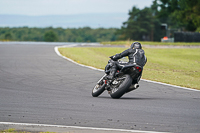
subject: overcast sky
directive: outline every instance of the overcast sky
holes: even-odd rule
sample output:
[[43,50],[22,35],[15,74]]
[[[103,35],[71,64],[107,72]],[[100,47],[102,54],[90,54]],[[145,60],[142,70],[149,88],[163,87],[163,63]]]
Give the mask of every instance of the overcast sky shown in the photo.
[[128,13],[128,12],[133,6],[137,6],[138,8],[143,9],[144,7],[148,7],[151,5],[153,0],[0,0],[0,14],[4,14],[23,15],[31,15],[35,16],[48,15],[70,15],[77,14],[98,13]]

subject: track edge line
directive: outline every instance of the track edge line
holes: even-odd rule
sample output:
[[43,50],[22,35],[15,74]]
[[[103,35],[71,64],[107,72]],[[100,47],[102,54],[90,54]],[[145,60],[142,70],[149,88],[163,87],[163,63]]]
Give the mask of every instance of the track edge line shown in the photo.
[[11,125],[26,126],[31,126],[46,127],[50,127],[65,128],[69,128],[80,129],[91,130],[106,131],[118,131],[125,132],[140,133],[170,133],[168,132],[164,132],[148,131],[132,130],[121,129],[105,128],[101,128],[89,127],[73,126],[57,125],[42,124],[26,123],[22,123],[6,122],[0,122],[0,124],[5,125]]

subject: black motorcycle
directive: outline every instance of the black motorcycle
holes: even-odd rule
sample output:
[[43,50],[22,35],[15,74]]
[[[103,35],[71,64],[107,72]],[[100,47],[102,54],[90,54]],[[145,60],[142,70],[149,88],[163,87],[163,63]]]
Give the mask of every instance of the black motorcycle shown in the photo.
[[[94,87],[92,91],[92,95],[93,97],[97,97],[101,94],[106,90],[107,90],[111,97],[117,99],[123,96],[124,94],[136,89],[139,87],[138,83],[140,79],[143,68],[142,67],[135,64],[128,64],[130,65],[125,65],[119,70],[117,70],[116,75],[115,73],[114,79],[110,80],[106,77],[109,75],[110,71],[110,69],[105,69],[105,73],[106,73],[97,83],[95,87]],[[122,60],[118,60],[118,62],[123,63],[127,62],[123,60],[124,58]],[[108,64],[113,61],[111,58],[108,63]],[[110,67],[105,67],[108,68]]]

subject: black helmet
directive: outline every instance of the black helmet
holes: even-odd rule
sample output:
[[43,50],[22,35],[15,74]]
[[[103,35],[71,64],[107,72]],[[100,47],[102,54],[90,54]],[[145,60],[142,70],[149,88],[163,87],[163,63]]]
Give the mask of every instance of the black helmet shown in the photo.
[[131,44],[131,48],[134,49],[132,48],[137,49],[142,49],[142,46],[139,42],[135,42]]

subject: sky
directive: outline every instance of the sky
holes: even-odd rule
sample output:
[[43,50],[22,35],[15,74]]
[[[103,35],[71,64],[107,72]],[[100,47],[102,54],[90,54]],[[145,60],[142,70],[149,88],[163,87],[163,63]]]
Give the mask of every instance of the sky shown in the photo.
[[137,6],[138,8],[142,9],[145,7],[149,7],[152,3],[153,0],[0,0],[0,14],[15,15],[24,15],[33,16],[54,15],[67,15],[82,14],[86,14],[91,13],[89,14],[102,13],[128,13],[128,11],[132,9],[133,6]]
[[74,28],[85,27],[87,26],[93,28],[100,28],[98,27],[108,28],[112,27],[116,28],[120,28],[124,22],[128,19],[128,12],[135,6],[141,9],[145,7],[151,7],[153,0],[0,0],[0,27],[25,27],[23,26],[32,27],[51,27]]

